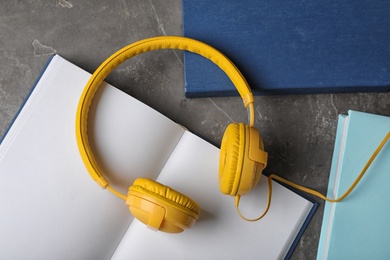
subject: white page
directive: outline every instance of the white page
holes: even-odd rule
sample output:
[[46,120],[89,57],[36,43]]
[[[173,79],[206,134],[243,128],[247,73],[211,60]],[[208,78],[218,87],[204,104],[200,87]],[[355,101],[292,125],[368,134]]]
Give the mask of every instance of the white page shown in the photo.
[[[94,99],[94,103],[92,107],[96,114],[90,113],[89,121],[91,126],[89,130],[91,142],[95,149],[95,155],[99,163],[106,172],[105,177],[107,177],[112,185],[123,193],[127,194],[128,189],[136,178],[141,177],[145,177],[156,179],[185,130],[180,126],[163,115],[130,96],[115,88],[106,85],[101,87]],[[103,93],[103,98],[99,97]]]
[[[221,194],[219,190],[218,175],[219,149],[190,133],[186,132],[158,178],[159,181],[193,198],[202,208],[199,220],[191,229],[179,234],[169,234],[161,232],[154,232],[138,221],[134,220],[114,254],[113,259],[159,259],[163,258],[186,259],[282,259],[288,251],[301,226],[311,209],[312,203],[303,198],[277,183],[273,182],[273,194],[271,207],[268,213],[262,220],[252,223],[242,220],[235,211],[234,198]],[[249,195],[242,197],[240,207],[246,216],[252,218],[256,217],[261,214],[266,204],[267,192],[266,178],[262,176],[260,185]]]
[[[0,146],[0,259],[109,259],[130,223],[132,218],[124,202],[98,186],[88,174],[82,162],[77,148],[75,136],[75,119],[78,100],[90,74],[73,65],[60,57],[55,56]],[[95,121],[98,127],[94,129],[99,154],[105,158],[105,167],[111,177],[126,174],[130,179],[140,172],[151,177],[157,176],[159,169],[165,164],[160,159],[162,150],[160,146],[167,147],[168,136],[175,135],[179,140],[182,130],[177,125],[157,112],[127,95],[107,85],[104,88]],[[148,146],[143,147],[139,140],[145,140],[143,134],[147,134]],[[147,163],[143,165],[139,164],[139,157],[147,159]],[[164,142],[157,142],[159,133]],[[144,131],[151,125],[155,127],[150,131]],[[125,128],[113,133],[115,127]],[[136,152],[137,157],[131,156],[131,150]],[[113,153],[119,157],[106,158]],[[135,141],[127,140],[128,133]],[[134,130],[134,121],[139,127]],[[148,152],[156,148],[158,152]],[[126,153],[131,159],[122,155]],[[135,115],[131,110],[138,111]]]

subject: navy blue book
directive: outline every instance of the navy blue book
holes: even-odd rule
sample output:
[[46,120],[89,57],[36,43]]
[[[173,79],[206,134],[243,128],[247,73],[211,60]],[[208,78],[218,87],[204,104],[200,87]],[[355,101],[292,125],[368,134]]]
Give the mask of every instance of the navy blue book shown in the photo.
[[[244,74],[255,94],[289,94],[390,91],[390,1],[370,0],[340,1],[336,0],[316,1],[312,0],[300,1],[283,0],[279,1],[250,0],[216,0],[212,1],[202,0],[183,0],[183,36],[199,39],[215,47],[228,56]],[[227,77],[213,63],[187,51],[184,55],[185,71],[185,91],[187,97],[218,96],[237,95],[236,90]]]

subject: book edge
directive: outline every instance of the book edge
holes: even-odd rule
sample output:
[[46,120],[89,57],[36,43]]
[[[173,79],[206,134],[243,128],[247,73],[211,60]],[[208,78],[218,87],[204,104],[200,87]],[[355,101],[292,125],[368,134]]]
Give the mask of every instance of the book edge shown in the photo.
[[[345,145],[345,140],[347,132],[349,119],[349,115],[339,115],[339,119],[337,127],[336,137],[332,161],[327,190],[327,197],[332,198],[337,197],[338,184],[340,169],[342,164],[343,158],[343,152]],[[319,243],[318,244],[317,259],[327,259],[327,253],[328,243],[331,235],[332,221],[332,217],[334,213],[335,203],[325,202],[323,217],[321,228]]]
[[12,119],[4,134],[0,137],[0,145],[2,144],[5,138],[11,129],[22,110],[25,106],[27,102],[37,86],[42,77],[47,69],[49,65],[57,54],[53,54],[55,55],[51,55],[41,70],[39,75],[33,84],[24,100],[15,114]]
[[292,187],[284,186],[299,195],[308,201],[312,203],[311,208],[308,213],[300,227],[298,233],[296,234],[292,244],[291,245],[285,257],[285,259],[290,259],[298,244],[308,226],[316,211],[319,205],[317,201],[310,197],[298,191],[291,188]]

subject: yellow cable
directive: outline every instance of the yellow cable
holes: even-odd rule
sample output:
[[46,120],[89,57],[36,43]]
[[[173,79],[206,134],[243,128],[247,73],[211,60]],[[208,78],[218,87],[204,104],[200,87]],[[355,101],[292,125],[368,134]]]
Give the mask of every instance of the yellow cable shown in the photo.
[[235,206],[238,213],[240,217],[246,221],[250,222],[254,222],[259,220],[264,217],[267,213],[270,207],[272,194],[272,180],[269,176],[268,179],[268,197],[267,204],[266,208],[262,214],[262,215],[257,218],[253,219],[249,219],[243,216],[240,211],[238,207],[239,206],[240,196],[236,196],[235,199]]
[[109,185],[107,185],[106,188],[108,190],[115,195],[120,198],[124,200],[127,200],[127,196],[124,195],[113,188]]
[[329,202],[339,202],[346,198],[352,191],[357,185],[364,175],[372,163],[384,146],[390,137],[390,130],[378,146],[365,165],[360,173],[352,184],[349,188],[343,195],[336,199],[332,199],[328,198],[319,192],[314,190],[294,183],[274,174],[268,175],[268,196],[267,205],[265,210],[261,216],[255,219],[248,219],[241,214],[238,207],[240,198],[238,195],[236,198],[236,208],[238,213],[241,218],[247,221],[253,222],[258,220],[265,216],[270,206],[272,193],[272,179],[279,181],[294,188],[313,195],[318,197]]

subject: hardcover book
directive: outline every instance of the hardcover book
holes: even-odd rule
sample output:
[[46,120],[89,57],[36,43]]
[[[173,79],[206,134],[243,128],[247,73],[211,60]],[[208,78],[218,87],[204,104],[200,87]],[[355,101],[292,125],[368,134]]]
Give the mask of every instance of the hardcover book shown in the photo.
[[[373,1],[342,1],[335,0],[317,1],[303,1],[225,0],[208,1],[204,0],[183,0],[183,36],[198,39],[215,47],[227,55],[238,67],[246,78],[254,93],[259,95],[276,94],[296,94],[342,92],[369,92],[390,90],[390,15],[389,17],[390,1],[371,0]],[[199,57],[195,54],[186,52],[184,56],[185,73],[185,92],[187,97],[196,97],[238,95],[234,87],[226,76],[213,63]]]
[[[390,182],[390,143],[387,142],[369,168],[353,192],[341,202],[337,203],[326,202],[318,250],[317,259],[388,259],[390,255],[388,244],[390,240],[390,221],[388,215],[390,211],[390,205],[387,201]],[[390,130],[390,118],[383,116],[354,111],[349,111],[348,115],[339,117],[336,139],[329,181],[327,197],[332,198],[338,197],[346,191],[358,175],[378,145]]]

